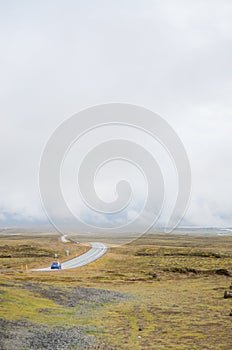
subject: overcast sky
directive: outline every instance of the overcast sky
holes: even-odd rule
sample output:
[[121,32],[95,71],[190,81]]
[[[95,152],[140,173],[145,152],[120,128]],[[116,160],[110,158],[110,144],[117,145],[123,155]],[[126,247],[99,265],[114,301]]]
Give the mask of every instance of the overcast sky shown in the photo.
[[0,107],[1,111],[0,146],[0,226],[13,225],[17,222],[36,222],[44,217],[40,201],[38,185],[38,170],[41,154],[47,140],[56,127],[65,119],[82,109],[93,105],[110,102],[123,102],[144,106],[165,118],[182,139],[190,160],[192,171],[192,197],[184,223],[189,225],[232,226],[232,136],[232,2],[223,0],[187,0],[183,1],[151,0],[96,0],[79,0],[6,1],[0,0]]

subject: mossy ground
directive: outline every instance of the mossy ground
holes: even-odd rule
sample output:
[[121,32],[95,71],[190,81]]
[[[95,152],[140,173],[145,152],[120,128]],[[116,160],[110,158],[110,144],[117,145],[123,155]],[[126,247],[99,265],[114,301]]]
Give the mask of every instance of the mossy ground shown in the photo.
[[[53,273],[25,271],[15,270],[27,259],[34,259],[28,263],[34,268],[51,262],[52,257],[43,256],[29,257],[25,258],[23,254],[19,257],[9,257],[1,258],[0,263],[3,268],[1,275],[0,297],[1,301],[0,317],[10,320],[25,319],[31,322],[45,324],[52,326],[60,324],[84,326],[87,333],[95,337],[101,349],[176,349],[194,349],[227,350],[232,347],[232,319],[229,315],[232,305],[232,299],[223,299],[223,292],[230,286],[232,278],[226,274],[232,274],[232,237],[200,237],[152,235],[141,239],[128,245],[117,247],[112,247],[105,256],[98,261],[80,269],[57,271]],[[99,288],[122,292],[128,295],[128,299],[102,304],[87,303],[84,308],[77,305],[73,307],[58,305],[55,301],[20,287],[20,283],[27,281],[49,285],[55,289],[59,287],[66,288],[78,286]],[[28,237],[18,240],[7,237],[1,239],[1,246],[18,246],[18,248],[29,245],[42,252],[45,248],[53,254],[58,249],[61,259],[65,259],[65,251],[67,244],[61,243],[58,238],[48,236],[34,240]],[[72,256],[87,248],[68,243]]]

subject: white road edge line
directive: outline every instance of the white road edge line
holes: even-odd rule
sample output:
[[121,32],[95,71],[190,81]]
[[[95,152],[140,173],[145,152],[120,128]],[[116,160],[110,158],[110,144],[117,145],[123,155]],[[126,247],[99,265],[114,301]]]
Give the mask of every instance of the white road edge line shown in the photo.
[[[105,244],[98,242],[90,242],[91,248],[90,250],[89,250],[85,253],[77,257],[65,262],[60,265],[62,265],[62,269],[68,269],[81,267],[89,264],[95,261],[103,256],[106,252],[108,248]],[[37,269],[30,270],[33,271],[60,271],[58,270],[53,270],[49,267],[45,268]],[[66,236],[61,236],[61,240],[64,242],[62,239],[63,237],[67,242]]]

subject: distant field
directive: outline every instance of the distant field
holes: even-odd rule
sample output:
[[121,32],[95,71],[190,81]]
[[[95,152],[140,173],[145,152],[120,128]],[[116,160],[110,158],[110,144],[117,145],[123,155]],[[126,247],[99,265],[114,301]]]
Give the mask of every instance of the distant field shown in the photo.
[[[2,329],[0,333],[0,349],[14,349],[14,341],[21,338],[20,349],[45,349],[52,336],[57,338],[58,346],[52,345],[52,349],[60,349],[63,340],[62,349],[172,349],[179,350],[190,349],[227,350],[232,347],[232,318],[229,314],[232,308],[232,299],[223,299],[224,290],[228,290],[232,280],[232,236],[209,237],[178,235],[166,235],[156,234],[143,237],[133,243],[118,247],[111,247],[104,257],[88,266],[77,269],[58,271],[54,273],[24,271],[25,266],[31,268],[47,266],[52,262],[55,252],[59,255],[60,262],[66,259],[65,250],[69,249],[71,258],[87,250],[88,246],[71,243],[62,243],[57,235],[52,234],[16,235],[0,235],[0,296],[1,304],[0,313]],[[11,334],[8,338],[4,335]],[[56,332],[52,329],[56,326]]]

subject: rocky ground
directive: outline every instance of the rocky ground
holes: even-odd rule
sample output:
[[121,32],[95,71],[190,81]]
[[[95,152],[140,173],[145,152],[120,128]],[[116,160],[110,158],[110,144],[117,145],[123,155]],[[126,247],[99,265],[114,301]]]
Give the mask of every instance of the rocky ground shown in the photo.
[[[103,341],[99,347],[99,337],[96,339],[94,335],[86,335],[86,328],[79,326],[70,326],[66,324],[62,326],[50,326],[42,324],[36,324],[23,319],[17,320],[5,320],[0,317],[0,350],[40,350],[45,349],[49,350],[94,349],[105,349]],[[53,301],[57,304],[69,309],[75,309],[76,318],[87,314],[93,308],[129,298],[123,293],[100,289],[93,288],[71,287],[59,287],[41,283],[21,282],[12,281],[5,284],[1,282],[0,286],[10,288],[18,288],[32,292],[34,296],[39,296]],[[40,313],[45,315],[51,311],[49,308],[44,307],[39,310]]]
[[40,350],[45,349],[50,350],[87,349],[92,348],[94,339],[84,335],[83,329],[76,327],[62,327],[50,328],[40,325],[36,325],[23,320],[17,321],[7,321],[0,318],[0,350]]
[[[100,306],[105,304],[119,301],[128,299],[129,297],[123,293],[103,289],[93,288],[71,287],[67,286],[67,287],[62,286],[58,287],[43,283],[22,282],[16,281],[12,281],[7,283],[6,287],[21,288],[32,292],[36,295],[52,300],[56,303],[63,306],[68,307],[85,306],[85,308],[92,303],[96,306]],[[0,282],[0,286],[4,284]]]

